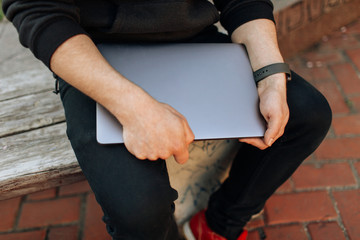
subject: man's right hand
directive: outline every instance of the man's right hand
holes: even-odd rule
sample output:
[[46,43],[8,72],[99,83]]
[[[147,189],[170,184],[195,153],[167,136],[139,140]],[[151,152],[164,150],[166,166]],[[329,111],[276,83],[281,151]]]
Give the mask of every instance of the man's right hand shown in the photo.
[[114,69],[103,57],[89,37],[85,35],[77,35],[65,41],[65,42],[58,47],[52,56],[50,64],[52,71],[73,86],[99,103],[110,111],[119,121],[123,126],[123,130],[125,144],[128,150],[139,159],[144,159],[155,160],[160,158],[165,159],[173,155],[178,163],[185,163],[189,157],[188,146],[194,139],[194,135],[191,130],[185,118],[173,108],[168,105],[158,102],[139,87],[127,79]]
[[172,155],[178,163],[183,164],[189,159],[188,145],[194,140],[194,135],[185,117],[178,112],[173,108],[167,104],[161,103],[144,93],[136,101],[131,104],[131,110],[127,110],[126,118],[119,119],[123,126],[123,137],[126,148],[135,156],[139,159],[157,160],[158,159],[166,159]]

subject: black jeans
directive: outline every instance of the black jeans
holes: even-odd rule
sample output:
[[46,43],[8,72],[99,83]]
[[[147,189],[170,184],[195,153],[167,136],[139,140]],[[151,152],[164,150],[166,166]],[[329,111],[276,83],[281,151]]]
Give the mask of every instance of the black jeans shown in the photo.
[[[151,240],[175,240],[179,238],[176,224],[173,215],[175,209],[174,202],[177,198],[177,192],[170,185],[165,161],[161,160],[155,161],[139,160],[129,153],[123,144],[113,145],[101,145],[97,143],[95,133],[95,102],[65,82],[60,79],[60,91],[65,111],[67,122],[67,133],[80,165],[104,213],[103,221],[107,224],[108,233],[115,239],[138,240],[142,239]],[[299,76],[293,73],[293,78],[288,84],[288,103],[290,111],[290,118],[283,136],[274,143],[272,147],[263,151],[249,145],[243,144],[233,162],[229,177],[215,193],[210,198],[206,215],[209,224],[213,230],[231,240],[236,239],[251,216],[262,209],[266,201],[282,183],[287,180],[307,156],[311,154],[319,145],[325,136],[330,126],[331,120],[331,111],[325,98],[314,88]],[[228,37],[211,29],[187,42],[230,42]]]

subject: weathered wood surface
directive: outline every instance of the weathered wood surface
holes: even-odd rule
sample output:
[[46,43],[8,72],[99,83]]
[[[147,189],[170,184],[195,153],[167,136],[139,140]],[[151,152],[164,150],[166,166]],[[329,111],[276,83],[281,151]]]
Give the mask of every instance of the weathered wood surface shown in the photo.
[[50,91],[54,85],[54,80],[50,72],[40,61],[36,60],[30,51],[22,47],[19,43],[16,31],[12,24],[6,21],[0,23],[0,101],[18,97],[46,91],[46,90]]
[[21,195],[32,192],[84,179],[79,166],[76,160],[65,133],[66,128],[65,123],[61,123],[55,125],[7,137],[0,138],[0,200]]
[[2,43],[0,50],[0,63],[4,62],[23,51],[23,49],[19,42],[16,32],[16,30],[12,25],[11,23],[6,21],[2,21],[2,23],[0,27],[0,38],[1,42],[6,44],[6,46]]
[[36,93],[47,91],[52,92],[49,90],[53,89],[54,81],[50,82],[49,81],[52,77],[49,71],[43,71],[36,69],[32,69],[30,70],[26,70],[2,77],[0,77],[0,81],[1,85],[0,90],[0,101],[16,98],[22,96],[30,95]]
[[59,96],[53,94],[54,80],[51,73],[42,63],[35,59],[28,49],[23,48],[19,43],[16,31],[11,23],[5,21],[0,24],[0,149],[0,199],[5,199],[72,182],[78,181],[84,178],[65,134],[66,128],[64,121],[64,115]]
[[0,101],[0,137],[19,133],[46,126],[65,121],[64,112],[58,96],[49,91],[11,99],[4,101]]

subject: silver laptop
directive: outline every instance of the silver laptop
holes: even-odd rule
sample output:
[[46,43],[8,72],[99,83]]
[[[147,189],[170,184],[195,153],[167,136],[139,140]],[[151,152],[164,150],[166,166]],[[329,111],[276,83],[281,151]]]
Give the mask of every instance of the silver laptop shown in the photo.
[[[263,136],[265,131],[264,121],[259,112],[258,103],[258,97],[249,60],[245,50],[240,44],[220,44],[171,44],[149,45],[132,45],[102,44],[98,45],[99,50],[112,66],[128,79],[140,86],[157,100],[169,104],[186,117],[195,136],[195,140],[218,139],[227,139]],[[122,126],[108,111],[97,103],[97,141],[102,144],[123,143],[122,132]]]

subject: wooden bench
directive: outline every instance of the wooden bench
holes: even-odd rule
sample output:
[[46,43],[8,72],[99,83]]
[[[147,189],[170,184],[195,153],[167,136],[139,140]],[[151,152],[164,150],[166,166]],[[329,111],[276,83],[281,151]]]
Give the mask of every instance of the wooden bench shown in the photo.
[[[0,40],[2,47],[0,55],[0,80],[1,84],[0,93],[0,200],[5,199],[80,180],[84,178],[73,154],[65,135],[65,120],[64,115],[59,97],[51,93],[51,87],[54,86],[51,74],[41,63],[34,59],[29,51],[21,47],[18,42],[16,33],[9,22],[0,24]],[[4,50],[4,45],[11,51]],[[11,46],[5,44],[17,43]]]

